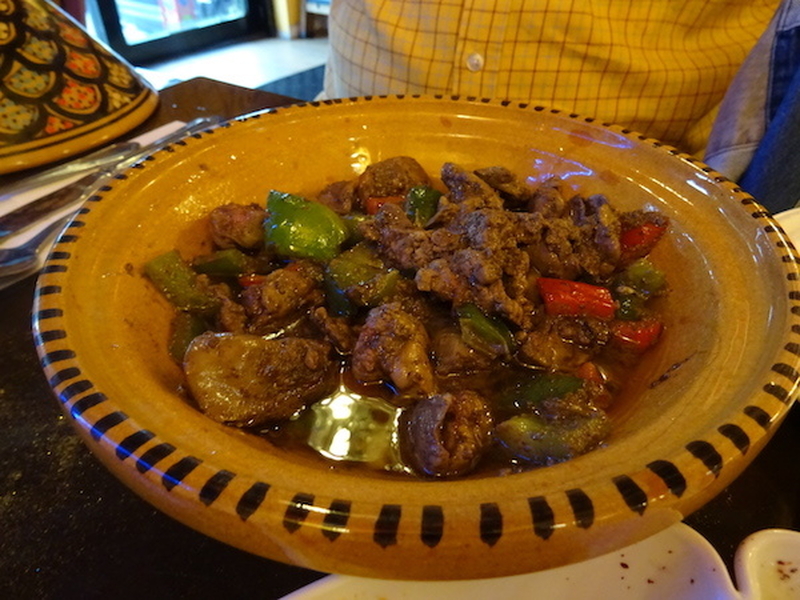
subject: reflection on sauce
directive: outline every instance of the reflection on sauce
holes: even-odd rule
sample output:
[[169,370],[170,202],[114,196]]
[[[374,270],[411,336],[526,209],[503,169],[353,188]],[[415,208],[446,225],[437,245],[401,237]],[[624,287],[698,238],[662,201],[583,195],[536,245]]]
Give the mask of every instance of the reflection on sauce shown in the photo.
[[392,470],[399,468],[400,462],[396,454],[396,442],[398,417],[400,412],[398,408],[381,399],[362,395],[350,390],[343,383],[334,395],[311,406],[312,420],[307,444],[327,458],[338,461],[348,460],[369,463]]

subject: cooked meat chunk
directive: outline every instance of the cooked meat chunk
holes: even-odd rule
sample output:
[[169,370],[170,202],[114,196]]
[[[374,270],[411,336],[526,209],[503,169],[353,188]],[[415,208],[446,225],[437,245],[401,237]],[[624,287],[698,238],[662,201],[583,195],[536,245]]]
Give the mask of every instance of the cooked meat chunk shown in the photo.
[[247,315],[243,306],[235,301],[234,297],[229,285],[225,283],[211,283],[208,277],[204,275],[200,275],[197,280],[198,284],[219,300],[219,308],[216,315],[216,319],[217,329],[221,331],[234,332],[240,333],[245,332],[247,324]]
[[408,279],[401,279],[398,283],[392,296],[391,301],[396,303],[400,303],[405,311],[415,317],[420,321],[427,324],[437,317],[441,308],[439,304],[429,295],[420,292],[413,281]]
[[656,225],[660,228],[665,228],[669,223],[669,217],[660,212],[653,210],[636,210],[620,213],[620,219],[624,229],[629,229],[649,223]]
[[566,202],[563,196],[563,181],[558,177],[550,177],[538,185],[533,185],[525,181],[520,180],[516,175],[504,167],[496,166],[477,170],[474,173],[501,194],[507,208],[524,210],[531,213],[536,213],[546,217],[559,217],[565,213]]
[[441,170],[441,178],[449,190],[449,198],[452,202],[463,205],[467,208],[472,209],[488,207],[493,208],[502,208],[504,202],[494,189],[473,173],[453,163],[445,163]]
[[540,227],[538,217],[496,209],[487,208],[474,210],[461,209],[447,225],[446,230],[460,240],[464,248],[443,253],[416,272],[416,283],[420,290],[431,292],[457,306],[466,303],[474,303],[487,313],[500,313],[519,325],[525,324],[527,313],[533,310],[529,300],[531,286],[529,257],[522,249],[535,238]]
[[268,339],[255,335],[206,332],[196,338],[190,345],[185,356],[184,369],[189,389],[202,411],[216,421],[241,427],[250,427],[288,418],[305,406],[329,395],[337,387],[338,363],[331,358],[331,346],[325,342],[295,338]]
[[432,341],[433,361],[436,374],[440,376],[469,373],[489,369],[494,362],[493,358],[486,353],[477,351],[466,343],[459,331],[442,329],[435,334]]
[[368,383],[388,380],[402,393],[408,395],[425,395],[434,392],[433,371],[429,356],[429,338],[424,326],[418,319],[407,312],[398,303],[382,304],[370,311],[357,339],[353,353],[352,364],[352,372],[356,379],[364,383]]
[[402,196],[413,187],[421,185],[428,185],[430,181],[429,177],[423,167],[413,158],[406,156],[398,156],[369,165],[359,178],[357,186],[357,195],[363,207],[367,200],[372,197]]
[[[526,298],[531,296],[531,274],[538,275],[532,269],[526,248],[537,240],[542,228],[542,219],[535,215],[492,209],[483,209],[472,211],[463,211],[448,225],[447,229],[462,238],[470,248],[478,251],[502,273],[503,285],[507,294],[517,302],[527,305]],[[510,315],[508,311],[500,310]],[[526,310],[531,307],[523,306]],[[452,252],[447,254],[452,257]]]
[[249,333],[263,335],[276,332],[305,315],[310,308],[322,305],[325,300],[321,285],[323,275],[320,267],[311,261],[296,261],[292,266],[276,270],[264,277],[261,283],[249,286],[242,292],[242,302],[249,319],[247,329]]
[[312,311],[310,316],[312,321],[327,340],[342,354],[348,354],[352,352],[357,336],[357,332],[348,319],[344,317],[333,317],[324,306],[320,306]]
[[575,279],[581,274],[581,266],[578,257],[573,250],[581,244],[581,231],[569,219],[561,218],[553,218],[545,221],[542,225],[538,240],[526,248],[531,263],[541,275],[563,279]]
[[381,257],[394,267],[405,270],[415,270],[428,263],[439,253],[430,232],[416,227],[408,218],[402,208],[394,204],[385,204],[373,219],[362,224],[361,231],[365,238],[376,243]]
[[264,244],[264,236],[263,223],[266,217],[266,209],[256,204],[245,205],[230,203],[213,209],[210,214],[209,221],[212,238],[216,246],[220,248],[231,248],[236,247],[253,250],[260,249]]
[[356,193],[356,184],[355,180],[347,180],[335,182],[327,186],[317,197],[317,201],[327,206],[339,215],[346,215],[350,213],[355,205],[357,200]]
[[447,226],[449,231],[465,238],[465,243],[470,247],[504,253],[530,243],[534,240],[541,226],[541,219],[526,213],[517,213],[499,209],[486,208],[471,210],[461,209]]
[[465,390],[457,393],[444,393],[421,399],[406,413],[405,426],[401,431],[401,441],[408,461],[417,472],[429,476],[446,477],[459,475],[470,471],[481,457],[491,441],[493,419],[486,403],[480,395],[475,392]]
[[535,213],[547,218],[556,217],[562,215],[566,209],[566,201],[563,194],[563,181],[558,177],[551,177],[542,182],[536,189],[534,193],[528,200],[527,208],[528,212]]
[[585,199],[579,196],[574,197],[569,203],[569,209],[572,215],[573,223],[579,227],[583,235],[582,242],[576,249],[582,269],[591,276],[595,278],[602,278],[611,274],[619,262],[621,251],[620,239],[621,227],[619,217],[604,195],[594,195]]
[[[455,304],[474,303],[487,313],[499,314],[523,328],[535,310],[532,281],[539,275],[564,279],[574,279],[585,276],[592,280],[600,280],[614,271],[620,255],[619,218],[603,196],[575,197],[567,203],[562,199],[558,179],[548,183],[545,190],[525,195],[525,201],[536,204],[538,212],[516,212],[503,209],[500,197],[482,179],[449,162],[442,168],[442,176],[449,189],[448,199],[443,201],[432,228],[424,230],[415,227],[398,205],[386,205],[373,220],[363,227],[364,236],[375,243],[385,260],[399,269],[415,272],[416,287]],[[503,179],[502,170],[494,174]]]
[[576,198],[570,201],[569,206],[576,212],[571,216],[542,219],[538,240],[525,248],[532,264],[541,275],[562,279],[576,279],[587,276],[592,280],[597,280],[607,276],[615,269],[620,250],[618,221],[610,207],[599,206],[595,207],[588,204],[582,198]]
[[433,293],[442,298],[452,302],[456,306],[471,303],[476,305],[488,314],[500,313],[514,323],[521,324],[526,321],[525,304],[517,299],[510,297],[504,285],[502,269],[492,260],[489,253],[465,248],[446,258],[434,260],[426,267],[418,271],[415,280],[420,290]]
[[503,199],[506,207],[514,209],[523,209],[528,207],[533,201],[537,194],[537,188],[519,179],[516,175],[506,168],[501,166],[494,166],[476,170],[475,174],[498,192]]
[[610,335],[607,323],[587,317],[543,317],[536,328],[520,332],[518,336],[518,358],[524,363],[540,366],[555,370],[564,371],[573,370],[601,351],[609,341]]

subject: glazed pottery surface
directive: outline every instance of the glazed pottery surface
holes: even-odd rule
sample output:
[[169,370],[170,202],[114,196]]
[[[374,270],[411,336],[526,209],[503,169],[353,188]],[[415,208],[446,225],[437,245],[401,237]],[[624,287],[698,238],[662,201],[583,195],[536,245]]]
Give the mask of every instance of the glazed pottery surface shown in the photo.
[[93,39],[80,26],[58,7],[45,0],[0,0],[0,175],[60,160],[108,142],[139,125],[153,112],[157,104],[157,93],[128,63]]
[[[162,510],[198,530],[253,553],[318,570],[384,578],[425,579],[481,578],[528,572],[581,561],[641,540],[681,520],[726,487],[766,443],[796,397],[800,319],[795,312],[798,293],[796,252],[780,226],[747,194],[694,159],[623,128],[534,106],[450,98],[378,97],[305,104],[249,115],[165,149],[96,192],[59,239],[39,281],[34,316],[36,342],[47,375],[64,410],[95,454],[127,485]],[[188,258],[207,241],[201,217],[215,206],[229,202],[263,204],[270,188],[312,196],[328,183],[354,176],[374,161],[401,154],[415,157],[433,175],[449,160],[471,169],[499,164],[535,183],[559,174],[576,193],[604,193],[621,209],[656,208],[671,218],[671,230],[651,258],[665,270],[672,290],[665,304],[666,332],[660,344],[632,374],[613,414],[613,431],[605,446],[566,463],[508,476],[475,476],[455,481],[420,481],[328,463],[276,447],[258,437],[211,421],[193,408],[181,391],[182,378],[166,349],[172,309],[141,273],[144,262],[176,246]]]

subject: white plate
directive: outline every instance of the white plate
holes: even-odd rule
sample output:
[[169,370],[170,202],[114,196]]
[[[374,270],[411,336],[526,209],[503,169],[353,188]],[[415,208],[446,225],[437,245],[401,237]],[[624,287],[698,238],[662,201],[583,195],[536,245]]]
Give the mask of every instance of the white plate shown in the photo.
[[794,241],[796,246],[800,241],[800,208],[794,208],[774,215],[789,236]]
[[619,551],[580,563],[540,572],[503,578],[444,582],[394,581],[331,575],[286,596],[283,600],[409,600],[463,600],[497,598],[505,600],[544,598],[551,600],[582,598],[613,598],[619,600],[677,599],[684,600],[756,600],[800,598],[800,532],[784,530],[765,530],[748,537],[736,552],[736,570],[737,590],[721,558],[707,540],[687,525],[679,523],[643,541]]

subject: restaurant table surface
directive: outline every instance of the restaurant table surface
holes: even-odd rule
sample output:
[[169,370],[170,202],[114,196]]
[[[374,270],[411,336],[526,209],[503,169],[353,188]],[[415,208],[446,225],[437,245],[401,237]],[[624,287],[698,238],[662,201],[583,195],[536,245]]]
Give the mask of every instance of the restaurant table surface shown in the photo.
[[[36,279],[33,275],[0,292],[0,598],[105,599],[146,598],[279,598],[320,578],[323,574],[257,557],[200,534],[159,512],[128,489],[100,464],[76,434],[50,391],[34,348],[30,317]],[[800,529],[800,409],[796,405],[766,448],[731,486],[685,521],[711,542],[731,570],[735,549],[750,533],[772,527]],[[162,90],[157,112],[128,135],[133,136],[174,120],[186,121],[201,115],[219,115],[228,118],[256,110],[292,103],[290,98],[197,77]]]

